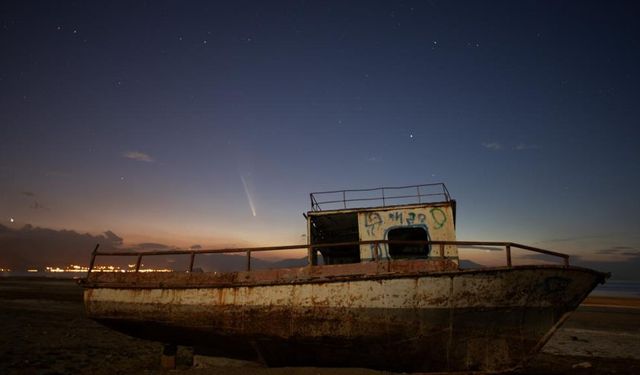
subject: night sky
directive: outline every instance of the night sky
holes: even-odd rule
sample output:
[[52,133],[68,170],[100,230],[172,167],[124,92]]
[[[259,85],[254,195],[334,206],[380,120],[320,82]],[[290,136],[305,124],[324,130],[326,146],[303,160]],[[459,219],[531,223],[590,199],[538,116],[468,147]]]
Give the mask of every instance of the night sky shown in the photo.
[[640,262],[640,166],[640,7],[634,1],[483,1],[359,1],[230,1],[226,2],[2,1],[0,11],[0,225],[18,230],[25,225],[97,234],[110,230],[128,242],[156,242],[178,246],[253,245],[304,243],[306,228],[302,212],[309,210],[309,191],[445,182],[458,204],[458,238],[465,240],[508,240],[575,254],[586,260]]

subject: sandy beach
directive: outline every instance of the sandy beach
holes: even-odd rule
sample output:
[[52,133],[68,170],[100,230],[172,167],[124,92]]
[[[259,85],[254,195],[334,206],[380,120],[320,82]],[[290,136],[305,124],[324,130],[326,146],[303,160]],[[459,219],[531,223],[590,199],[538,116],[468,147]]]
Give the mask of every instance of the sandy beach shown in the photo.
[[[137,339],[109,330],[85,317],[82,302],[82,290],[71,280],[35,278],[0,278],[0,328],[2,332],[0,343],[0,374],[63,374],[76,373],[109,374],[140,373],[150,374],[165,373],[160,366],[161,344]],[[640,299],[594,297],[588,299],[554,336],[538,355],[524,368],[517,373],[523,374],[629,374],[640,373]],[[343,374],[347,375],[382,374],[386,372],[364,369],[342,368],[263,368],[222,360],[214,362],[214,367],[193,368],[193,354],[190,348],[179,348],[177,370],[170,372],[180,374],[305,374]]]

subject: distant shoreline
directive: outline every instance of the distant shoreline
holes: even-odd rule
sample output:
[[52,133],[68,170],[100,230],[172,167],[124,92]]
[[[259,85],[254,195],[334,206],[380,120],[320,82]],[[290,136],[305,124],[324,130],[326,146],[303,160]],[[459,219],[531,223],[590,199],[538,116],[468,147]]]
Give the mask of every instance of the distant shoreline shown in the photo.
[[606,307],[623,308],[627,308],[640,309],[640,298],[634,297],[617,297],[595,296],[588,296],[581,304],[581,306]]

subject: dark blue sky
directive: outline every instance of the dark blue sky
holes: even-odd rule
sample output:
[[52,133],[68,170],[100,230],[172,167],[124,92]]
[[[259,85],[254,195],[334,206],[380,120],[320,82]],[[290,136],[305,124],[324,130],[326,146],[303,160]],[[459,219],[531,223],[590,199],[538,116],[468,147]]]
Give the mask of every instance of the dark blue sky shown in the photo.
[[0,7],[0,210],[3,225],[33,225],[98,233],[109,228],[129,241],[151,240],[180,245],[296,243],[306,229],[300,213],[308,209],[309,191],[445,182],[459,203],[458,234],[462,240],[513,240],[586,256],[622,257],[620,248],[633,255],[639,250],[640,116],[640,9],[634,1],[511,1],[499,2],[405,1],[177,2],[58,2],[4,1]]

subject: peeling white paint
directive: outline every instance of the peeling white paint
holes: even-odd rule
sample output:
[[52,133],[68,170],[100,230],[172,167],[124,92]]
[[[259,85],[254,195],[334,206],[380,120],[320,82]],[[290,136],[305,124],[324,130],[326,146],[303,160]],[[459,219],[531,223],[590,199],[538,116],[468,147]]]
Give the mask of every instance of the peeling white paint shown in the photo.
[[[282,285],[175,289],[118,289],[102,288],[88,289],[84,292],[92,294],[85,298],[93,303],[134,303],[140,306],[151,304],[159,305],[244,306],[310,307],[401,309],[491,307],[546,307],[551,306],[557,300],[546,298],[554,292],[548,288],[548,280],[561,277],[566,280],[566,270],[560,268],[547,270],[513,270],[489,274],[475,273],[452,276],[426,276],[407,278]],[[562,286],[562,298],[573,298],[592,282],[593,275],[589,273],[572,272],[570,284]]]

